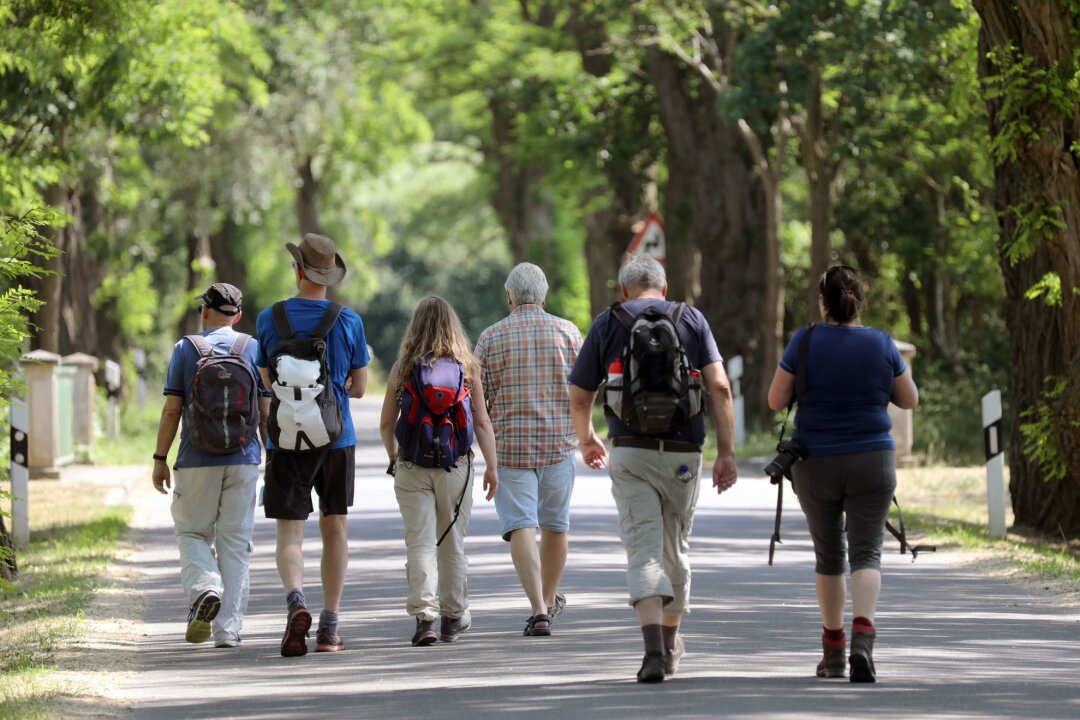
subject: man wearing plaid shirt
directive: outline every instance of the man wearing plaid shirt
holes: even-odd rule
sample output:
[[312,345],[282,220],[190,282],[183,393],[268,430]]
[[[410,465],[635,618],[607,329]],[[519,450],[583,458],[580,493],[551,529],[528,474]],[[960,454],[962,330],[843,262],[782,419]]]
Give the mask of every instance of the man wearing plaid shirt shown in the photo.
[[[548,284],[541,268],[524,262],[512,269],[505,284],[510,315],[482,332],[475,353],[483,369],[483,383],[496,436],[500,483],[494,499],[505,539],[510,542],[513,563],[532,608],[524,636],[549,636],[552,619],[565,607],[565,597],[557,591],[567,557],[570,501],[574,482],[574,461],[578,440],[570,414],[568,377],[583,341],[576,325],[544,311]],[[536,527],[542,529],[539,550],[536,541]]]

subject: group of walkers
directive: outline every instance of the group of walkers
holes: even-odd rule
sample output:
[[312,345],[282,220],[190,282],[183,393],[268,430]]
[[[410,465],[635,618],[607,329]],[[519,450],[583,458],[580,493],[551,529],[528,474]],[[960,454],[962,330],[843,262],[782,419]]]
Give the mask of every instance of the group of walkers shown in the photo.
[[[715,340],[703,315],[693,307],[668,300],[664,266],[647,256],[632,256],[618,271],[622,300],[596,317],[584,339],[574,324],[544,311],[548,285],[542,269],[526,262],[514,267],[505,283],[508,316],[482,332],[474,348],[451,304],[436,296],[418,302],[388,376],[379,428],[406,534],[407,613],[414,619],[410,644],[420,647],[456,640],[471,627],[465,543],[472,508],[473,454],[478,449],[485,463],[481,489],[494,505],[530,610],[522,634],[548,637],[568,601],[559,588],[566,562],[576,451],[591,469],[609,468],[628,567],[629,601],[637,615],[646,650],[637,680],[656,683],[677,672],[685,647],[679,623],[690,608],[689,538],[700,490],[706,411],[712,415],[717,457],[711,468],[712,484],[720,494],[736,483],[731,390]],[[300,244],[285,245],[293,257],[297,294],[259,313],[254,339],[232,330],[242,313],[242,293],[232,285],[217,282],[200,295],[202,332],[179,340],[170,360],[152,482],[161,493],[173,492],[172,511],[189,607],[186,641],[237,648],[248,597],[248,574],[261,447],[266,447],[264,512],[277,521],[276,561],[287,605],[281,655],[304,656],[313,619],[303,591],[305,521],[313,511],[312,489],[319,499],[323,604],[316,627],[314,652],[345,650],[337,623],[348,560],[346,513],[353,504],[355,435],[348,400],[364,396],[370,359],[360,316],[327,299],[327,289],[343,281],[347,268],[331,239],[307,233]],[[887,335],[858,323],[865,297],[857,272],[838,265],[821,280],[823,331],[797,333],[784,355],[768,396],[774,409],[799,401],[795,436],[805,447],[793,481],[807,516],[817,555],[817,591],[823,623],[821,677],[843,677],[845,668],[845,513],[855,614],[850,660],[852,681],[873,681],[874,612],[880,587],[880,556],[885,516],[895,483],[886,404],[914,407],[918,390]],[[593,427],[592,408],[602,391],[610,448]],[[184,429],[171,474],[167,458],[181,423]]]

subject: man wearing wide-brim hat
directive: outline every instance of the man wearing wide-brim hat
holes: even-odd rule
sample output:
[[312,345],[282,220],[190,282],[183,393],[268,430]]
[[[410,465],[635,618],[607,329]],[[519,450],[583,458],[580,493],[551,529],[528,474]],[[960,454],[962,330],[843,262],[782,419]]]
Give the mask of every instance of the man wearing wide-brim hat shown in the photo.
[[[366,388],[369,357],[362,320],[356,312],[327,300],[327,288],[343,282],[348,270],[332,238],[307,232],[300,243],[284,245],[292,256],[297,294],[262,311],[257,319],[260,373],[275,395],[271,416],[267,455],[264,506],[266,517],[277,520],[277,566],[285,590],[288,614],[280,651],[284,657],[307,654],[307,636],[312,620],[303,591],[304,562],[302,548],[305,521],[313,510],[311,491],[318,493],[323,556],[321,564],[324,605],[317,628],[315,652],[336,652],[346,648],[338,632],[338,614],[348,563],[347,509],[353,505],[355,434],[348,398],[361,398]],[[320,384],[294,378],[310,370],[326,380],[322,406],[310,386]],[[306,359],[295,356],[318,346],[303,339],[325,336],[325,366],[322,370],[318,351]],[[319,425],[335,407],[329,400],[331,391],[339,415]],[[307,423],[318,425],[313,431]]]

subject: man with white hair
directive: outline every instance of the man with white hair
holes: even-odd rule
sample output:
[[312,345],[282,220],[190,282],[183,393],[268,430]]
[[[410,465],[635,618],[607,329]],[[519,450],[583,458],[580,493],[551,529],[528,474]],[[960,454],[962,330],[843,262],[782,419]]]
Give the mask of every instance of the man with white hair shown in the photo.
[[618,273],[623,301],[600,314],[591,326],[570,377],[571,410],[584,457],[590,466],[602,466],[608,458],[604,444],[593,434],[591,416],[593,400],[600,385],[606,381],[605,414],[611,440],[610,473],[619,516],[620,533],[627,553],[630,602],[637,614],[647,651],[637,676],[638,682],[660,682],[676,672],[685,647],[678,631],[682,615],[689,612],[690,571],[688,542],[698,495],[705,427],[701,391],[705,389],[714,422],[718,456],[712,469],[712,483],[720,493],[736,483],[731,389],[713,335],[703,315],[693,307],[666,301],[667,283],[663,266],[649,256],[637,255],[627,260]]
[[[550,636],[552,620],[565,608],[565,596],[558,591],[568,552],[569,507],[574,481],[574,455],[578,440],[570,415],[568,377],[583,341],[575,324],[544,311],[548,285],[544,272],[535,264],[521,263],[509,273],[505,286],[510,315],[482,332],[474,352],[481,364],[488,407],[496,434],[500,484],[494,499],[502,525],[503,539],[510,542],[513,563],[532,608],[523,635],[527,636]],[[541,528],[539,550],[536,541],[536,528]]]

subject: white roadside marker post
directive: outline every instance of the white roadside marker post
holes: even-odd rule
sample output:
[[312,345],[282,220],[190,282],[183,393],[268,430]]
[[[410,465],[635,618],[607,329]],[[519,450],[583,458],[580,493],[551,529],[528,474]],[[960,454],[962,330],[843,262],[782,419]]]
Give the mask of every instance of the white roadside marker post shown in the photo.
[[732,389],[734,417],[734,441],[737,447],[746,443],[745,422],[745,402],[741,390],[741,378],[743,374],[743,357],[739,355],[728,359],[727,372]]
[[1001,391],[993,390],[982,397],[982,419],[984,430],[984,442],[987,476],[988,527],[990,536],[1000,538],[1006,537],[1005,515],[1004,460],[1002,441],[1002,414]]
[[28,501],[29,481],[29,416],[26,404],[22,399],[12,398],[10,406],[10,475],[12,501],[12,523],[13,541],[16,548],[28,547],[30,538]]

